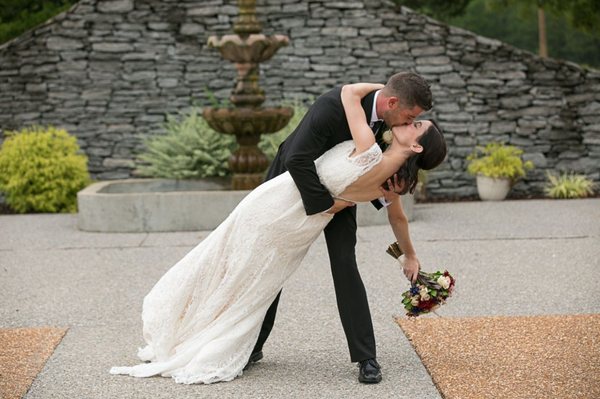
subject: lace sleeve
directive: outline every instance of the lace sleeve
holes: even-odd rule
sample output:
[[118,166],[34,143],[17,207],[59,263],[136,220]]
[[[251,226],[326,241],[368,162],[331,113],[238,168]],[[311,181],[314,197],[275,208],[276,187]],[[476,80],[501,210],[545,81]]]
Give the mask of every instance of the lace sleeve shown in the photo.
[[382,157],[382,153],[381,149],[377,143],[374,143],[370,148],[358,155],[354,156],[348,156],[348,160],[355,165],[361,167],[370,167],[378,163]]
[[337,145],[323,154],[320,158],[315,161],[319,177],[321,182],[329,191],[334,197],[343,192],[345,188],[380,162],[382,158],[382,151],[376,143],[367,150],[355,156],[351,156],[355,148],[352,140],[348,140]]

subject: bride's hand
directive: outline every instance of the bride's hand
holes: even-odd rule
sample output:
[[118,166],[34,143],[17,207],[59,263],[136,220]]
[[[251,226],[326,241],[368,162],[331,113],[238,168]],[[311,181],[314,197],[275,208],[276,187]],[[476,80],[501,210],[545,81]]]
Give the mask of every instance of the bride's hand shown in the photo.
[[403,270],[404,274],[411,283],[415,282],[418,276],[418,273],[420,269],[420,265],[419,260],[415,257],[406,257],[402,263]]

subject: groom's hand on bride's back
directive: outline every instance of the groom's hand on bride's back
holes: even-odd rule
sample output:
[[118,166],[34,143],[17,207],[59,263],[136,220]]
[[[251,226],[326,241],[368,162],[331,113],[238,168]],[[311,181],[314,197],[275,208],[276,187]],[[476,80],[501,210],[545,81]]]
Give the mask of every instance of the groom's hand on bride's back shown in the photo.
[[393,180],[392,182],[392,178],[388,178],[388,179],[381,187],[380,185],[380,190],[387,203],[390,203],[398,199],[400,195],[404,189],[404,181],[399,180],[397,174],[394,174]]
[[336,198],[334,200],[334,205],[326,211],[325,212],[325,213],[334,214],[348,207],[354,206],[356,205],[355,203]]

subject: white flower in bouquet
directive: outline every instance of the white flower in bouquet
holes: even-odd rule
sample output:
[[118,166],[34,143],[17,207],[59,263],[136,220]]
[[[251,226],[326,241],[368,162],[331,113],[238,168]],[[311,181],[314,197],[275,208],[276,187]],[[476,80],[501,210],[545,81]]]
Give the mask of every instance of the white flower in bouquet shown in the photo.
[[419,304],[419,297],[417,296],[413,296],[411,300],[411,304],[414,306],[418,306]]
[[444,289],[448,289],[451,283],[451,281],[449,277],[445,276],[441,276],[437,279],[437,283]]
[[420,285],[419,288],[420,288],[419,293],[421,300],[426,301],[430,299],[430,297],[428,289],[424,285]]

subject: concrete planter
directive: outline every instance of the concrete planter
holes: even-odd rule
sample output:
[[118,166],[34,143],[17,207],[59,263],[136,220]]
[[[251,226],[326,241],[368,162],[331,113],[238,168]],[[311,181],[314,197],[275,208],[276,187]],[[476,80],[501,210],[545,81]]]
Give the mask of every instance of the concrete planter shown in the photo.
[[481,175],[477,175],[476,179],[478,192],[480,199],[486,201],[500,201],[505,199],[507,195],[510,190],[510,180],[503,178],[492,178],[485,176]]
[[[158,179],[129,179],[100,182],[93,184],[78,193],[78,228],[85,231],[110,232],[144,232],[212,230],[222,222],[249,191],[238,191],[225,189],[227,181],[219,179],[211,179],[191,181]],[[359,226],[388,224],[386,210],[378,211],[370,204],[358,204],[357,222]],[[408,217],[412,220],[414,200],[412,196],[403,196],[403,205]]]

